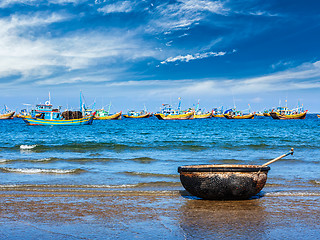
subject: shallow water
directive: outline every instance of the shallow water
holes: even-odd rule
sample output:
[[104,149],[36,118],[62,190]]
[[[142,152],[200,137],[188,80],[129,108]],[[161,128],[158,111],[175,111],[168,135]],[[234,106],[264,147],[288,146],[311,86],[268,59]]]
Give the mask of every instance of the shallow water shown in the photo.
[[292,146],[295,150],[295,154],[271,165],[271,170],[268,177],[267,186],[285,190],[301,190],[306,191],[319,190],[320,154],[320,120],[314,115],[308,115],[305,120],[276,121],[269,118],[260,118],[252,120],[241,120],[213,119],[178,121],[160,121],[154,118],[148,119],[127,119],[115,121],[96,121],[90,126],[28,126],[20,119],[0,121],[0,173],[1,185],[66,185],[127,188],[139,187],[156,189],[181,190],[177,170],[180,165],[201,164],[263,164],[269,160],[289,151]]

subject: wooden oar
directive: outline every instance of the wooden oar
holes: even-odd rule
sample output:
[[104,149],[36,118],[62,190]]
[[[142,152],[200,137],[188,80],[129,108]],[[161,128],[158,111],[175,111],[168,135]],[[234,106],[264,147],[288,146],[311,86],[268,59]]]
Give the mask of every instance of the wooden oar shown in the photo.
[[293,155],[294,149],[292,148],[291,147],[291,151],[276,158],[262,165],[262,167],[264,167],[278,160],[283,158],[284,157],[285,157],[291,154],[292,155]]

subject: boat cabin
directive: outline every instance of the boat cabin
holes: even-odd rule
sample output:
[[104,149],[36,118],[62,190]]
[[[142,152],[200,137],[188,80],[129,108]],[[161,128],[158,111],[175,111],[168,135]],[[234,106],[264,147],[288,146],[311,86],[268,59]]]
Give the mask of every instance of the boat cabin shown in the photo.
[[34,118],[39,118],[47,120],[60,120],[62,119],[62,115],[60,111],[61,106],[57,109],[53,109],[53,108],[52,104],[46,102],[45,104],[37,104],[35,110],[34,108],[31,112],[31,116]]

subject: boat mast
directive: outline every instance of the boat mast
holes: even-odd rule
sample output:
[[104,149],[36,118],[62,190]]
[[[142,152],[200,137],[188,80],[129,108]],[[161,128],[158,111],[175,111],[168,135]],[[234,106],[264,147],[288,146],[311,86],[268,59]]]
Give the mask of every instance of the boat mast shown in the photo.
[[195,109],[196,113],[199,109],[199,103],[200,99],[198,99],[198,104],[197,102],[196,111]]
[[109,114],[111,106],[111,100],[109,105],[107,114]]
[[82,101],[82,92],[80,89],[80,111],[84,116],[84,107]]
[[177,98],[179,99],[179,103],[178,107],[179,113],[181,110],[181,97]]

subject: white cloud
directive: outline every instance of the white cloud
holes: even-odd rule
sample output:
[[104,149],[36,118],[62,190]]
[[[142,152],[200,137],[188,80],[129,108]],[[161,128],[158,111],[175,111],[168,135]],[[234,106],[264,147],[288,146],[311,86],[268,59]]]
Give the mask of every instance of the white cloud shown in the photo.
[[[246,94],[256,94],[268,92],[284,91],[306,89],[320,88],[320,61],[313,63],[307,63],[292,69],[271,74],[252,78],[236,79],[228,79],[224,78],[218,79],[195,79],[173,80],[160,80],[126,81],[108,84],[108,87],[118,87],[122,89],[148,89],[146,94],[151,96],[155,95],[156,96],[168,97],[172,96],[172,93],[178,93],[182,96],[187,96],[191,98],[202,96],[228,96]],[[253,98],[252,102],[258,103],[263,100],[259,98]]]
[[98,9],[98,11],[106,14],[111,13],[126,13],[131,12],[134,8],[134,3],[133,3],[129,1],[121,1],[113,4],[109,4],[103,7]]
[[[120,59],[123,61],[155,56],[157,51],[144,42],[138,37],[134,33],[130,33],[119,30],[113,30],[109,32],[83,32],[79,31],[52,38],[48,26],[49,24],[69,20],[72,16],[60,14],[48,14],[43,13],[32,16],[28,16],[14,15],[10,17],[0,19],[0,77],[8,77],[14,75],[22,76],[19,81],[28,81],[28,79],[38,79],[50,76],[58,70],[59,74],[77,69],[88,69],[90,72],[89,67],[95,66],[99,64],[107,65],[115,62]],[[35,34],[41,29],[41,35]]]
[[211,2],[213,1],[195,0],[183,0],[181,1],[182,5],[182,9],[186,10],[197,11],[197,10],[202,11],[206,11],[217,14],[222,15],[227,15],[229,11],[229,9],[224,7],[224,5],[221,1],[217,1]]
[[[44,1],[36,0],[1,0],[0,4],[0,8],[6,8],[11,6],[15,4],[26,5],[38,5],[41,3],[45,3]],[[47,0],[47,3],[54,4],[56,4],[61,5],[70,3],[77,4],[87,1],[85,0]]]
[[208,13],[212,14],[223,15],[228,15],[229,9],[225,8],[223,3],[221,1],[217,1],[211,2],[212,1],[194,0],[180,0],[175,3],[169,4],[165,3],[158,6],[152,12],[153,19],[149,23],[146,29],[147,32],[162,32],[166,33],[172,31],[180,30],[189,28],[191,25],[196,24],[202,20],[206,17]]
[[37,2],[37,0],[2,0],[0,3],[0,8],[4,8],[14,4],[27,4],[27,5]]
[[216,57],[225,55],[227,53],[225,52],[207,52],[205,53],[197,53],[193,55],[190,54],[183,56],[180,55],[175,57],[170,57],[165,60],[161,62],[161,64],[165,64],[166,63],[179,61],[184,62],[188,62],[192,60],[207,58],[212,56]]

